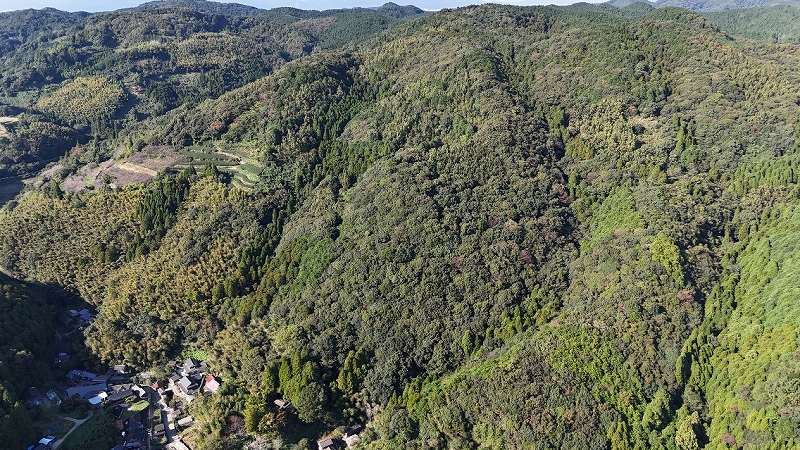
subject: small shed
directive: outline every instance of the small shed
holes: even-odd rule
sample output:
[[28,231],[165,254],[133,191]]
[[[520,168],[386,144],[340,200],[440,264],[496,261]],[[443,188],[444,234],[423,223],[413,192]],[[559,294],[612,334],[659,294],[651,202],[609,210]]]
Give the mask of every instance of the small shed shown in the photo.
[[182,427],[187,427],[193,423],[193,417],[191,416],[187,416],[182,418],[177,421],[177,424]]
[[337,441],[333,438],[329,437],[317,441],[318,447],[319,450],[335,450],[339,448]]
[[215,377],[211,375],[207,375],[204,380],[204,392],[215,393],[220,389],[220,384]]
[[100,392],[96,395],[88,399],[88,402],[93,406],[97,406],[101,405],[106,398],[108,398],[108,394],[104,391]]
[[42,445],[48,446],[55,442],[57,440],[56,436],[48,435],[43,437],[37,442]]

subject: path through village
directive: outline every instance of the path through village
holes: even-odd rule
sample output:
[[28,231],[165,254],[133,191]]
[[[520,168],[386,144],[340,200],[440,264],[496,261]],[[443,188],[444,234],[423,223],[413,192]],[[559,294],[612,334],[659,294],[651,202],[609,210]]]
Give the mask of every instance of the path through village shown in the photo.
[[60,446],[72,432],[89,419],[93,416],[93,412],[90,411],[88,415],[83,419],[75,419],[71,417],[62,416],[63,419],[73,422],[73,426],[70,429],[64,436],[53,444],[53,449],[55,450],[59,448]]

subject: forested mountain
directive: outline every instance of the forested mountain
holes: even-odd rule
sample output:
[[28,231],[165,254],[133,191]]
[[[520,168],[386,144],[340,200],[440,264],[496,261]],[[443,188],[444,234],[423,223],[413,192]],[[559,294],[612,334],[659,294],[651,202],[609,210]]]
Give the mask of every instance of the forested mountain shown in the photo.
[[[358,448],[610,448],[614,449],[793,448],[800,445],[800,305],[797,301],[800,215],[797,169],[800,159],[800,54],[793,45],[748,40],[722,22],[684,9],[579,4],[567,7],[474,6],[428,14],[397,7],[319,12],[170,1],[112,13],[72,16],[48,27],[63,40],[26,37],[3,57],[7,93],[21,111],[8,107],[18,126],[63,127],[65,157],[39,175],[24,193],[0,210],[0,264],[18,276],[66,289],[98,307],[97,319],[86,331],[86,344],[101,361],[149,370],[190,351],[202,352],[224,381],[222,391],[192,403],[197,429],[190,442],[198,448],[316,448],[314,441],[341,425],[365,425]],[[104,182],[85,183],[94,169],[144,165],[156,156],[170,168],[123,185],[110,168]],[[276,397],[291,401],[292,411],[275,408]],[[730,27],[747,27],[748,20],[730,16]],[[62,42],[66,53],[52,52],[53,42]]]
[[656,3],[658,7],[679,7],[701,12],[706,12],[743,9],[758,7],[766,7],[784,5],[798,6],[797,0],[661,0]]
[[715,12],[706,14],[710,21],[723,30],[734,35],[745,36],[755,39],[779,43],[800,43],[800,7],[794,6],[775,6],[767,8],[756,8]]
[[289,61],[309,55],[316,48],[338,48],[366,38],[407,17],[422,14],[421,10],[389,4],[377,9],[340,10],[318,12],[284,8],[266,11],[240,5],[189,0],[151,2],[136,8],[92,15],[81,13],[70,14],[50,9],[0,13],[0,108],[0,116],[14,116],[20,124],[0,124],[0,176],[29,173],[40,166],[39,162],[53,160],[77,143],[86,143],[98,136],[112,135],[119,129],[144,118],[161,114],[179,105],[213,97],[262,77]]
[[252,16],[259,15],[265,11],[251,6],[234,3],[220,3],[211,1],[199,0],[157,0],[145,3],[130,9],[135,10],[155,10],[167,8],[184,8],[207,14],[214,14],[230,16]]
[[[800,39],[800,5],[794,4],[777,4],[773,6],[751,6],[727,9],[712,9],[703,13],[708,20],[722,31],[736,37],[742,37],[775,43],[797,43]],[[617,0],[607,4],[620,8],[626,15],[638,16],[649,13],[653,9],[664,5],[639,1]],[[689,7],[686,5],[677,5],[681,7]]]
[[739,10],[754,8],[765,8],[777,6],[800,6],[800,2],[796,0],[658,0],[653,2],[646,0],[611,0],[606,3],[619,8],[622,8],[639,3],[659,8],[664,7],[674,7],[687,9],[700,12],[713,12]]

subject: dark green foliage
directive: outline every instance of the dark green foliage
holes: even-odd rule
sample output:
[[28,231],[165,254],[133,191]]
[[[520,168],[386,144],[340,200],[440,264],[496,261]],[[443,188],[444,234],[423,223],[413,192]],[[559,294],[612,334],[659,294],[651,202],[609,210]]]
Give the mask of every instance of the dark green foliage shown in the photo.
[[45,120],[40,116],[25,115],[18,117],[19,121],[2,125],[7,132],[6,134],[0,133],[0,177],[7,177],[13,175],[28,175],[61,156],[78,141],[78,135],[74,130]]
[[[98,303],[99,317],[87,333],[89,347],[107,362],[123,361],[147,369],[191,349],[204,349],[224,382],[223,391],[195,405],[202,448],[243,446],[251,434],[299,445],[344,424],[369,423],[363,438],[365,448],[686,448],[797,446],[797,312],[793,302],[798,194],[797,110],[798,54],[783,46],[730,39],[699,14],[673,8],[592,6],[546,7],[479,6],[395,21],[415,12],[391,5],[376,11],[305,12],[286,8],[262,13],[245,7],[173,1],[88,18],[62,57],[90,48],[96,56],[56,66],[65,79],[101,73],[138,86],[137,103],[118,110],[119,130],[97,134],[97,141],[118,149],[167,148],[188,156],[204,170],[162,176],[145,186],[75,195],[59,191],[57,181],[25,195],[0,215],[3,259],[26,277],[63,283]],[[277,409],[276,398],[291,401],[292,409]],[[136,78],[118,72],[135,66]]]
[[117,431],[114,418],[109,411],[105,410],[95,411],[92,417],[69,435],[63,442],[60,448],[68,450],[99,450],[115,446],[118,442],[117,435]]
[[140,224],[140,231],[134,243],[130,248],[131,255],[135,256],[147,253],[158,246],[161,239],[169,228],[173,226],[176,220],[177,211],[182,201],[187,197],[191,181],[192,173],[188,168],[176,176],[164,176],[147,191],[142,199],[138,209],[138,217]]
[[32,386],[41,386],[44,381],[49,379],[49,370],[53,348],[54,330],[56,325],[55,306],[37,290],[0,274],[0,438],[7,448],[24,448],[36,438],[32,424],[31,412],[24,406],[27,389]]

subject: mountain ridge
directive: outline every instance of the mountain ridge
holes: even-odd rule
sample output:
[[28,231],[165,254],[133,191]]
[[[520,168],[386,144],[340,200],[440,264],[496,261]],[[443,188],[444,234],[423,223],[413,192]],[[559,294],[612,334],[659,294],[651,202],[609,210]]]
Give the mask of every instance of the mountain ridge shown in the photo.
[[[106,13],[32,35],[23,27],[19,44],[2,56],[3,156],[36,174],[23,193],[0,209],[0,264],[17,276],[78,294],[98,312],[82,336],[91,354],[107,366],[122,364],[160,379],[174,361],[200,355],[222,387],[178,407],[195,421],[179,435],[191,448],[307,448],[357,432],[363,448],[649,448],[685,450],[795,446],[800,432],[800,310],[797,302],[800,214],[800,130],[797,123],[800,55],[792,45],[738,37],[759,24],[761,9],[720,16],[633,3],[622,9],[582,3],[567,7],[484,5],[402,17],[366,9],[327,12],[279,10],[253,15],[206,13],[173,7]],[[45,165],[40,154],[56,142],[65,156]],[[769,9],[790,22],[789,12]]]
[[613,0],[605,3],[615,7],[622,8],[639,3],[658,8],[671,7],[683,8],[700,12],[716,12],[720,11],[770,7],[775,6],[800,6],[796,0],[659,0],[654,2],[634,0]]

